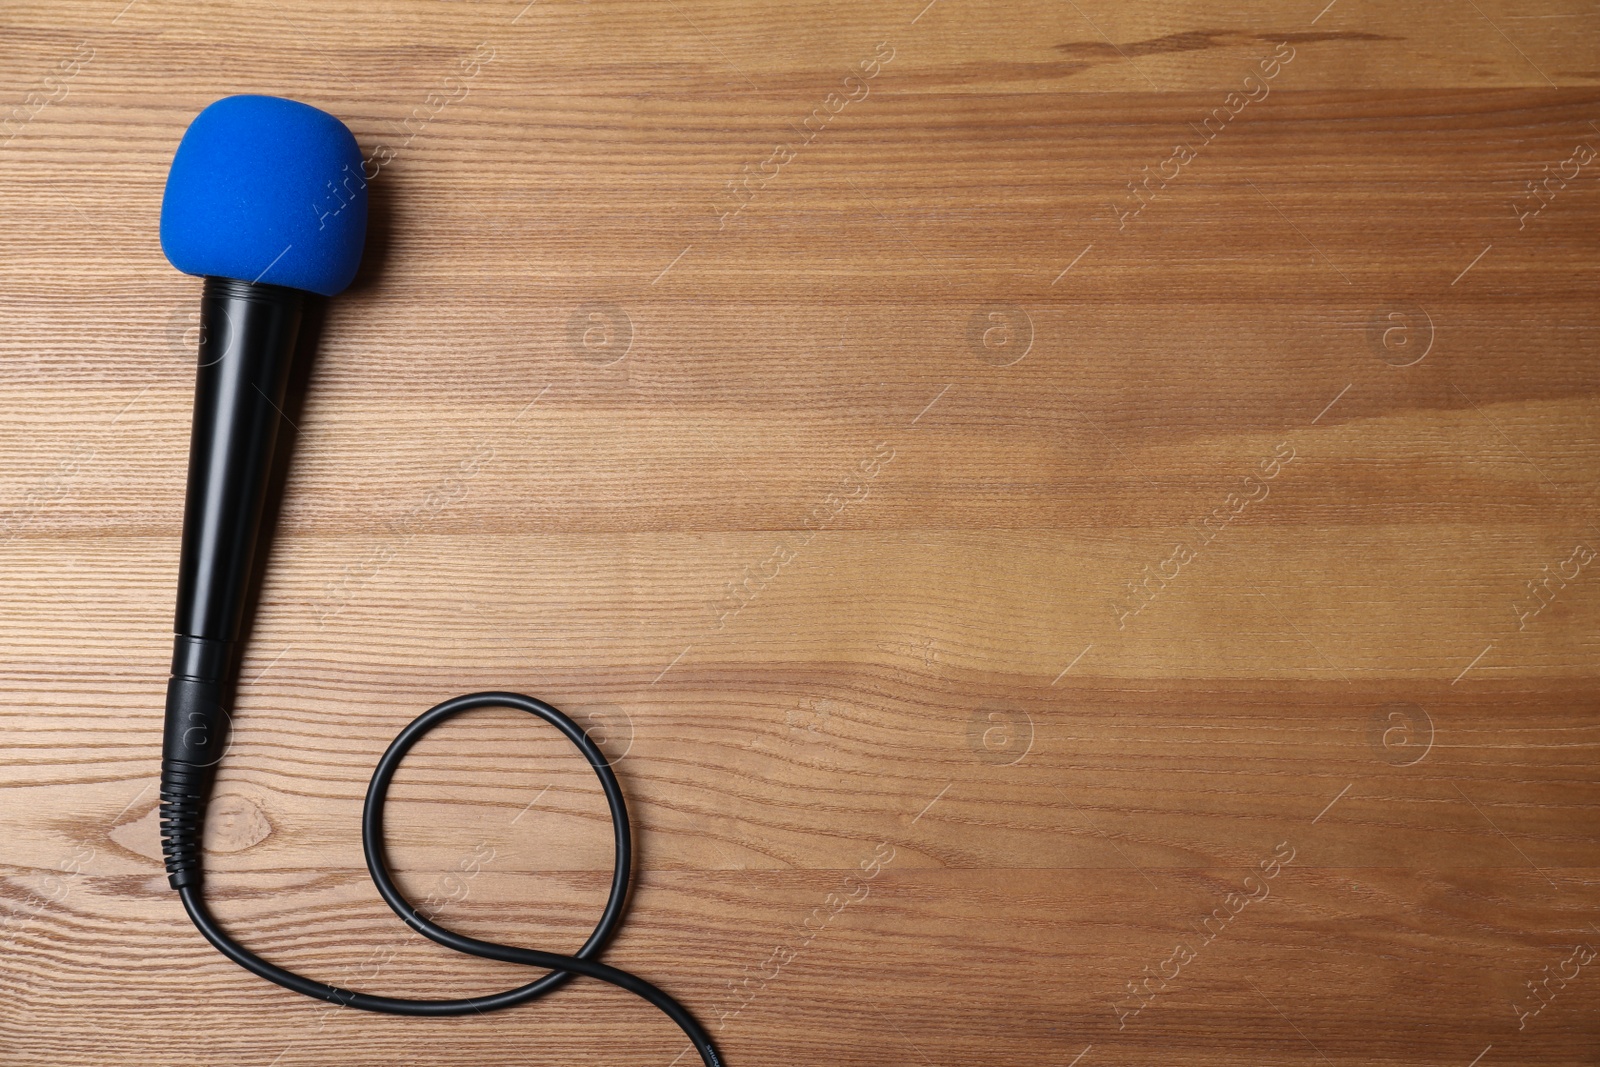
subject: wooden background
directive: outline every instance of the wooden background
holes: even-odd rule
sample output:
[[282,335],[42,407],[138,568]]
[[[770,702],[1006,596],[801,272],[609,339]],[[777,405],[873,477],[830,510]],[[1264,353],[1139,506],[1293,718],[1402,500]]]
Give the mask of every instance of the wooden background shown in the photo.
[[[584,718],[618,760],[641,846],[632,912],[607,958],[669,988],[714,1029],[729,1065],[1571,1064],[1600,1062],[1598,464],[1600,8],[1583,0],[1271,0],[1234,9],[1192,0],[895,0],[879,3],[641,0],[346,3],[8,0],[0,9],[0,313],[0,1064],[113,1065],[688,1064],[681,1035],[647,1004],[587,981],[509,1014],[425,1021],[338,1011],[274,988],[227,963],[191,928],[160,872],[154,805],[192,391],[198,283],[165,264],[155,231],[166,166],[188,119],[229,92],[287,94],[340,115],[381,164],[363,277],[327,310],[319,351],[290,404],[292,456],[210,828],[210,893],[229,928],[264,955],[323,979],[395,995],[467,996],[527,979],[409,936],[372,890],[359,856],[359,805],[372,764],[400,725],[441,698],[493,687],[535,693]],[[551,949],[575,948],[598,913],[610,867],[607,822],[593,776],[548,729],[486,711],[430,737],[403,768],[389,819],[406,887],[463,932]]]

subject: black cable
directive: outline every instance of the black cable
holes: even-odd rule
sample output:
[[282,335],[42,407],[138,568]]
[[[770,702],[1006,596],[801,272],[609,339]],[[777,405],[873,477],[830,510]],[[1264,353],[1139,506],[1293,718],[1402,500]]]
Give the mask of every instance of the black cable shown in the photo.
[[[253,973],[292,991],[357,1009],[401,1015],[432,1016],[460,1015],[506,1008],[532,1000],[578,974],[610,982],[656,1005],[683,1030],[707,1067],[723,1067],[710,1036],[676,1000],[657,987],[629,973],[594,960],[620,921],[628,892],[631,868],[631,835],[621,788],[607,760],[583,729],[557,709],[535,698],[507,692],[485,692],[448,699],[416,718],[398,734],[376,766],[366,794],[362,824],[364,852],[369,874],[388,906],[413,930],[448,948],[471,955],[550,970],[534,982],[490,996],[436,1000],[387,997],[346,990],[299,975],[264,960],[234,940],[216,922],[201,896],[198,859],[203,805],[195,802],[193,788],[184,788],[163,769],[162,832],[171,870],[176,862],[186,872],[177,891],[194,925],[222,954]],[[425,918],[404,898],[389,875],[383,842],[384,806],[390,781],[406,753],[431,728],[460,712],[487,706],[521,709],[557,727],[584,755],[600,780],[610,811],[615,840],[614,874],[606,906],[593,932],[576,954],[570,956],[479,940],[450,931]]]

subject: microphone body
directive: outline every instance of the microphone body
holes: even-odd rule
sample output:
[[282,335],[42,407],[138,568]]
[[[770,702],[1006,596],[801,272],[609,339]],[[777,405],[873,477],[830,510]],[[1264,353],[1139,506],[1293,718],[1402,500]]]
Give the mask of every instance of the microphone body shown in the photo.
[[[163,792],[201,798],[206,793],[225,742],[230,675],[245,604],[287,384],[302,315],[303,293],[284,287],[210,276],[205,280],[201,301],[201,330],[179,574],[173,659],[166,700],[162,776]],[[175,888],[195,882],[200,858],[194,849],[168,855],[170,884]]]

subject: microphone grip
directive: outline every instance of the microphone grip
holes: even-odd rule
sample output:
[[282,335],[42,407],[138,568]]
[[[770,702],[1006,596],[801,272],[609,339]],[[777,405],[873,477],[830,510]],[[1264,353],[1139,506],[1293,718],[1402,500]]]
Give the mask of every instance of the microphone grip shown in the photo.
[[295,289],[207,276],[201,301],[201,331],[180,564],[173,659],[166,701],[161,784],[162,839],[170,886],[180,888],[200,882],[200,829],[215,770],[224,748],[234,648],[238,640],[284,400],[305,296]]

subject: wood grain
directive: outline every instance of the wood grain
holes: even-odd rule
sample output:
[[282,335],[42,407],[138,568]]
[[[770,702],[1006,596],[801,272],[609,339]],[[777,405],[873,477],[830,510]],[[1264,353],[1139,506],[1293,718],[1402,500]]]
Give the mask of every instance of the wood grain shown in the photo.
[[[288,94],[341,115],[381,165],[363,276],[328,311],[288,412],[292,453],[207,842],[212,898],[229,928],[269,958],[360,989],[437,997],[521,983],[524,973],[410,938],[371,889],[360,860],[359,805],[374,759],[414,713],[459,691],[529,691],[583,717],[618,761],[641,848],[632,913],[607,958],[669,988],[714,1028],[729,1064],[1583,1064],[1600,1050],[1599,904],[1600,595],[1587,557],[1600,547],[1597,273],[1600,149],[1600,13],[1580,0],[1214,4],[942,0],[863,5],[645,0],[249,4],[32,0],[1,8],[0,555],[0,1064],[683,1064],[669,1023],[624,993],[579,981],[537,1005],[480,1019],[402,1020],[333,1010],[266,985],[222,960],[189,926],[160,871],[153,796],[190,412],[197,284],[167,267],[154,234],[165,169],[186,121],[228,92]],[[575,947],[598,914],[610,868],[603,799],[562,741],[507,712],[481,712],[426,740],[396,780],[390,825],[405,885],[466,933],[542,947]]]

